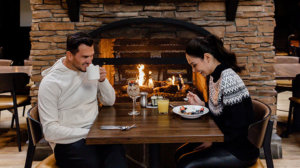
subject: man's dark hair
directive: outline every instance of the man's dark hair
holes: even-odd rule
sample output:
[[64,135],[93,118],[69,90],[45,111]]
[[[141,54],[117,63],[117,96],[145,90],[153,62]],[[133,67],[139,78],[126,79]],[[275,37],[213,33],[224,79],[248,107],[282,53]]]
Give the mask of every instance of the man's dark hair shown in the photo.
[[94,42],[92,38],[89,34],[82,32],[76,32],[78,33],[71,34],[67,36],[67,51],[70,51],[74,56],[78,51],[78,47],[82,44],[84,44],[91,47],[94,43]]

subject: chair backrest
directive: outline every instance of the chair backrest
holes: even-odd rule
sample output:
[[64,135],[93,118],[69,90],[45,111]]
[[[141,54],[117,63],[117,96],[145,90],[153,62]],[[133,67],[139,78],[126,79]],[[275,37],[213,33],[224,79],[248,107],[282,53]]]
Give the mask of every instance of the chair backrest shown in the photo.
[[12,60],[2,59],[0,59],[0,66],[11,66],[13,62]]
[[0,46],[0,59],[4,57],[3,52],[3,48],[4,47]]
[[295,97],[300,98],[300,74],[297,74],[295,78],[293,79],[292,84],[292,96]]
[[257,100],[252,100],[254,115],[254,123],[251,124],[248,129],[248,138],[250,142],[258,148],[261,148],[263,144],[267,127],[270,119],[271,111],[270,107],[267,105]]
[[27,118],[27,123],[29,136],[29,140],[32,141],[33,145],[35,146],[43,137],[42,126],[40,122],[38,110],[38,106],[37,105],[33,107],[28,111]]
[[27,73],[0,73],[0,91],[3,92],[11,92],[15,91],[17,94],[21,94],[28,95],[30,90],[30,88],[26,86],[29,82],[30,78]]

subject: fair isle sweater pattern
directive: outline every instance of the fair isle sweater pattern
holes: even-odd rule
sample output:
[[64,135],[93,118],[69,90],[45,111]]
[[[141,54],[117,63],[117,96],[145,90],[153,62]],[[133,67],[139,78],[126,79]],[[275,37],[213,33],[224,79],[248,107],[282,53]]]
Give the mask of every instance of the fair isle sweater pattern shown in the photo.
[[214,115],[220,115],[223,110],[224,106],[231,106],[238,103],[242,102],[245,98],[250,97],[249,93],[241,78],[230,68],[224,70],[221,74],[220,78],[214,83],[213,81],[213,77],[212,76],[210,77],[209,86],[209,107],[211,111]]

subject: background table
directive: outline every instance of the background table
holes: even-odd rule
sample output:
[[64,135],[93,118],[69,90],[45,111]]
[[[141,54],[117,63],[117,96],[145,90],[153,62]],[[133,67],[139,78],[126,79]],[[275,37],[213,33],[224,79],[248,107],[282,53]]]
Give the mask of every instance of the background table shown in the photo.
[[297,74],[300,74],[300,64],[298,63],[294,63],[296,64],[274,64],[275,76],[276,79],[291,79],[295,78]]
[[15,73],[22,72],[26,73],[30,76],[31,76],[32,66],[0,66],[0,73]]

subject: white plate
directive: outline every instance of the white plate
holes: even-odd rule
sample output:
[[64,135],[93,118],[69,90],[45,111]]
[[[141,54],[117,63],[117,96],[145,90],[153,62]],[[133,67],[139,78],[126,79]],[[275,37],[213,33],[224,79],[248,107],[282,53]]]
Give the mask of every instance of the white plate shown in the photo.
[[188,115],[188,114],[181,113],[180,107],[182,106],[178,106],[174,107],[172,111],[176,114],[180,115],[181,116],[184,118],[189,119],[195,119],[201,117],[203,115],[207,114],[209,111],[209,109],[203,106],[196,105],[183,105],[186,109],[187,107],[186,111],[188,112],[192,112],[198,110],[199,110],[203,107],[204,109],[205,110],[201,113]]

